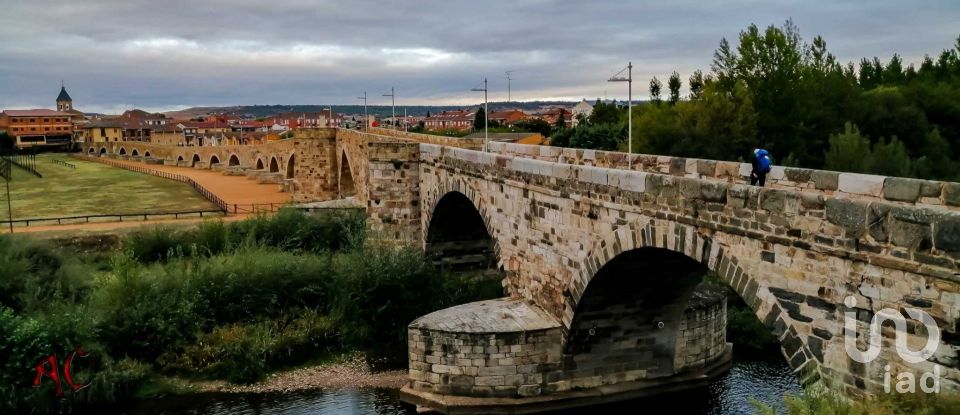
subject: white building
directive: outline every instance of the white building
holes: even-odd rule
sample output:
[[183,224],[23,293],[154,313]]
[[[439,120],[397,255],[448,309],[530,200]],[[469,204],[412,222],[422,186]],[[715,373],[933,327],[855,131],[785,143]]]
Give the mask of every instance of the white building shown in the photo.
[[571,111],[572,115],[572,121],[574,128],[578,123],[580,117],[585,118],[591,115],[593,110],[593,106],[584,99],[580,103],[576,104]]

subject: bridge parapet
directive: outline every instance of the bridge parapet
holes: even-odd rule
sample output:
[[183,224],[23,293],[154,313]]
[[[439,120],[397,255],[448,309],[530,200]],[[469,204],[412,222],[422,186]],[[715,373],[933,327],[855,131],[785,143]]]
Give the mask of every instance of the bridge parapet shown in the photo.
[[[960,207],[960,183],[903,178],[779,166],[774,166],[766,181],[768,187],[853,197],[922,205],[943,206],[953,209]],[[566,164],[601,167],[622,170],[633,170],[677,176],[723,181],[730,183],[749,184],[750,180],[751,165],[747,163],[642,154],[629,155],[619,152],[493,142],[489,144],[489,150],[494,153]]]

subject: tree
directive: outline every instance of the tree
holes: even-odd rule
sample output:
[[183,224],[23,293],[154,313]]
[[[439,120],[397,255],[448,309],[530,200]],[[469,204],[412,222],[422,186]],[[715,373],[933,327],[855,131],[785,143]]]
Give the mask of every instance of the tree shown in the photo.
[[825,159],[825,167],[830,170],[856,172],[861,173],[871,173],[873,166],[873,162],[871,149],[869,140],[860,134],[859,129],[854,125],[847,123],[842,134],[831,135],[829,139],[829,149],[826,154]]
[[661,102],[660,95],[662,87],[662,83],[655,76],[650,82],[649,86],[649,90],[650,96],[651,101],[658,105]]
[[668,80],[669,97],[669,101],[671,105],[676,105],[680,98],[680,89],[682,85],[679,74],[675,70],[671,75]]
[[531,119],[519,121],[513,125],[516,127],[534,133],[539,133],[545,137],[551,137],[551,126],[545,121],[541,119]]
[[558,111],[558,115],[556,120],[554,124],[554,128],[557,130],[564,129],[566,125],[563,111]]
[[480,107],[477,111],[475,115],[475,120],[474,118],[473,126],[474,130],[483,130],[485,126],[485,119],[486,115],[483,107]]
[[688,81],[690,90],[690,99],[695,100],[700,98],[704,85],[704,80],[702,72],[698,69],[693,72]]
[[623,113],[615,103],[603,103],[598,99],[595,104],[592,112],[588,118],[590,124],[598,125],[601,124],[612,124],[624,122]]
[[912,162],[903,143],[893,136],[888,143],[882,138],[873,146],[872,157],[873,168],[870,173],[887,176],[907,177],[913,174]]

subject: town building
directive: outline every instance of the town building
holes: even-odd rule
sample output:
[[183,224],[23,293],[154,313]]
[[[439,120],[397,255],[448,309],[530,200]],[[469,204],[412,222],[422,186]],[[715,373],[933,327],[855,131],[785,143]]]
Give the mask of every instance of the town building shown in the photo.
[[424,119],[424,126],[426,130],[435,131],[454,130],[463,131],[472,129],[475,113],[462,110],[453,110],[451,111],[444,111],[438,114],[433,115]]
[[554,107],[545,110],[539,113],[538,117],[552,126],[556,124],[558,120],[562,115],[565,127],[569,127],[572,126],[572,114],[570,110],[562,107]]
[[83,113],[74,109],[72,100],[62,84],[60,93],[56,99],[56,110],[44,109],[14,110],[7,110],[0,112],[0,130],[5,131],[7,135],[13,138],[15,147],[19,148],[53,146],[69,146],[74,139],[74,125],[84,120]]
[[507,126],[515,124],[517,122],[527,119],[527,114],[522,111],[515,109],[511,110],[501,111],[494,111],[490,113],[488,119],[491,123],[495,122],[503,126]]
[[580,103],[576,104],[571,111],[572,115],[572,126],[576,127],[579,123],[580,119],[585,119],[589,118],[593,111],[593,106],[584,99]]

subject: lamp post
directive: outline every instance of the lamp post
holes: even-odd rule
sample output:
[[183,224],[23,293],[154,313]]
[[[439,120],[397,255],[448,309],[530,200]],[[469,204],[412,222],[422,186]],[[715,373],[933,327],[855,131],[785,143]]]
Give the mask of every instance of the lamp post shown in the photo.
[[485,113],[484,124],[484,152],[488,152],[488,119],[489,115],[488,110],[488,95],[487,78],[484,78],[483,84],[484,84],[483,88],[472,88],[471,91],[480,92],[480,91],[484,92],[484,109]]
[[365,121],[364,131],[366,132],[368,131],[369,121],[368,113],[367,108],[367,93],[368,92],[364,91],[364,95],[361,97],[357,97],[357,99],[363,99],[364,103],[364,123]]
[[516,71],[510,70],[506,71],[505,70],[505,75],[508,82],[508,104],[511,100],[511,83],[512,79],[511,77],[511,73]]
[[391,122],[393,125],[393,129],[397,130],[396,129],[395,110],[395,96],[394,87],[391,87],[391,91],[390,94],[383,94],[384,97],[391,97]]
[[[616,74],[612,77],[608,79],[608,82],[628,82],[628,140],[628,169],[632,169],[632,62],[628,62],[628,66]],[[628,71],[627,78],[621,75],[624,70]]]

